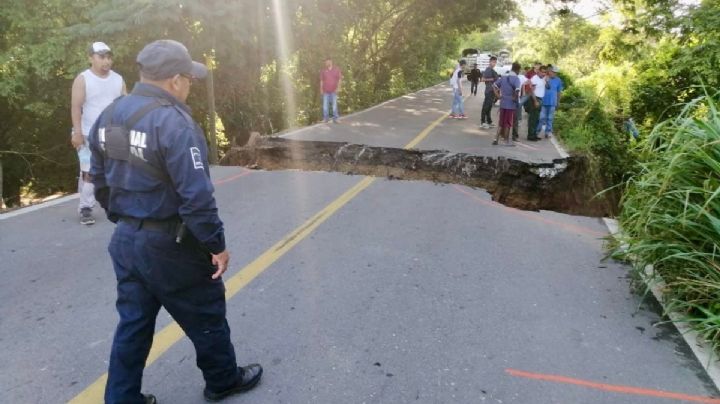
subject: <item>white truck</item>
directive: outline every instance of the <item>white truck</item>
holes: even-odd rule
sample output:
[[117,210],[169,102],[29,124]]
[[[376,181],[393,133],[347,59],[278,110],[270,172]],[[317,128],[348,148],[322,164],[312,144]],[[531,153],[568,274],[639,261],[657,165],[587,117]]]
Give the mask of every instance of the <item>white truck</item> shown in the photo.
[[477,68],[483,71],[489,66],[489,62],[492,55],[491,51],[480,51],[477,49],[471,48],[462,50],[462,56],[461,60],[465,60],[466,64],[464,70],[465,73],[468,73],[477,63]]

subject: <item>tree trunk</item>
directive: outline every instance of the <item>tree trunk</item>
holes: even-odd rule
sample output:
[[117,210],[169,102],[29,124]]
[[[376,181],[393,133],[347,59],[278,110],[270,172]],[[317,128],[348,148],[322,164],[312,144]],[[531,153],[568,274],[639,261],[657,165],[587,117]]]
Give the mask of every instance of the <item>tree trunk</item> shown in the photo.
[[5,209],[6,207],[4,202],[3,193],[3,172],[2,159],[0,159],[0,209]]
[[217,119],[215,101],[213,71],[213,60],[212,56],[206,56],[206,63],[208,67],[208,73],[206,81],[208,98],[209,124],[209,164],[214,165],[218,164],[217,135],[216,123]]

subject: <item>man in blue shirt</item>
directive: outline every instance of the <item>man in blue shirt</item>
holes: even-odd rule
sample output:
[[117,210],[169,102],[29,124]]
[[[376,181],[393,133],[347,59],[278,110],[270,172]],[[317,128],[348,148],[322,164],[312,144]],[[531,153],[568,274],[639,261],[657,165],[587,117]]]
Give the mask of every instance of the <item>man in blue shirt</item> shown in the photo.
[[517,108],[518,99],[521,89],[521,83],[518,77],[521,67],[519,63],[515,62],[512,66],[510,73],[506,76],[500,78],[494,83],[495,88],[499,90],[500,96],[500,127],[497,133],[495,141],[491,144],[497,145],[500,136],[504,139],[504,146],[514,146],[514,144],[509,138],[510,132],[513,126],[514,118]]
[[117,223],[109,248],[117,280],[117,308],[120,318],[113,341],[105,393],[105,403],[156,403],[155,396],[140,393],[144,365],[152,344],[156,317],[160,308],[165,307],[191,340],[196,350],[197,365],[202,371],[206,384],[204,395],[207,400],[214,401],[253,388],[261,378],[262,368],[258,363],[238,368],[226,318],[225,288],[221,276],[227,270],[229,255],[226,249],[223,224],[218,215],[209,169],[204,135],[192,118],[186,102],[193,79],[206,77],[206,66],[192,60],[185,46],[173,40],[160,40],[147,45],[136,57],[142,79],[129,95],[116,101],[101,114],[91,131],[89,141],[92,157],[91,172],[96,198],[112,221]]
[[542,105],[538,124],[536,132],[538,137],[545,125],[545,138],[550,138],[553,134],[553,122],[556,109],[559,105],[561,93],[564,88],[563,82],[557,75],[560,69],[554,66],[548,68],[548,78],[544,95],[542,101]]

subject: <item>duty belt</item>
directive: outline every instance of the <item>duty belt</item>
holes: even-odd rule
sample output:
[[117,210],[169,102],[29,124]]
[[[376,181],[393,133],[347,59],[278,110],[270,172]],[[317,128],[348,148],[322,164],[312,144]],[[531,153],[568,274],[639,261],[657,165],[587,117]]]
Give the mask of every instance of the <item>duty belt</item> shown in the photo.
[[120,221],[127,223],[138,229],[142,229],[150,231],[163,232],[175,236],[177,235],[182,223],[179,218],[176,217],[163,220],[149,219],[141,219],[125,216],[120,218]]

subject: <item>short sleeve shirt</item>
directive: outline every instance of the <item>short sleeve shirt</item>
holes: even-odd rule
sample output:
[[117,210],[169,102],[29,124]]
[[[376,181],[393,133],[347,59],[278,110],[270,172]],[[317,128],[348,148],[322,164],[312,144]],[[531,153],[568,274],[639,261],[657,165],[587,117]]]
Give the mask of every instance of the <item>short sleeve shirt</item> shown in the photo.
[[458,67],[453,73],[452,77],[450,82],[454,89],[460,88],[462,76],[463,75],[462,68]]
[[543,105],[548,106],[557,106],[558,102],[558,95],[564,88],[562,80],[558,77],[552,77],[548,82],[543,99]]
[[515,77],[518,77],[520,83],[520,87],[522,90],[522,94],[525,94],[524,87],[525,89],[526,82],[530,81],[523,75],[519,75]]
[[495,86],[499,88],[501,93],[500,104],[500,109],[511,109],[513,110],[517,108],[517,101],[513,99],[513,95],[516,91],[520,89],[521,84],[519,79],[517,75],[511,75],[502,77],[495,82]]
[[488,79],[492,79],[492,81],[486,81],[485,93],[492,93],[493,91],[493,83],[497,80],[499,76],[497,72],[493,69],[491,67],[487,67],[489,68],[486,68],[482,75],[483,80]]
[[545,94],[545,80],[538,75],[536,75],[532,77],[531,82],[533,89],[535,97],[541,100],[542,100]]
[[322,83],[322,93],[334,93],[337,91],[338,85],[342,77],[342,74],[340,70],[337,66],[334,66],[330,69],[323,68],[320,73],[320,79]]

